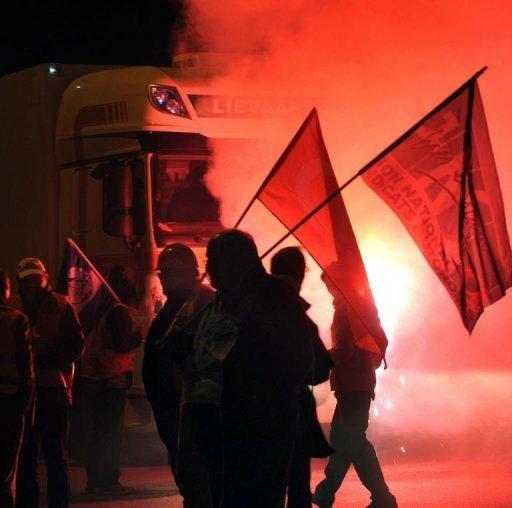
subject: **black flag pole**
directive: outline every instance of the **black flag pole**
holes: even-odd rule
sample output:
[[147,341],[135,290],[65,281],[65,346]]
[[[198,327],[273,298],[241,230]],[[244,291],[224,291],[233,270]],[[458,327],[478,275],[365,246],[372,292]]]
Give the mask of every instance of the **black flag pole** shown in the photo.
[[[328,196],[314,208],[284,235],[260,256],[260,260],[264,258],[290,236],[322,208],[327,204],[356,179],[363,174],[393,150],[418,128],[422,124],[453,100],[459,95],[482,74],[487,70],[487,66],[484,66],[470,78],[438,105],[417,122],[410,128],[375,157],[365,165],[356,173]],[[257,194],[262,190],[260,189]]]
[[254,203],[258,198],[261,192],[276,172],[286,158],[288,154],[295,145],[298,139],[301,135],[309,122],[310,118],[317,113],[315,108],[313,108],[304,121],[301,126],[288,145],[282,154],[260,186],[247,206],[237,221],[234,227],[236,229],[242,221]]

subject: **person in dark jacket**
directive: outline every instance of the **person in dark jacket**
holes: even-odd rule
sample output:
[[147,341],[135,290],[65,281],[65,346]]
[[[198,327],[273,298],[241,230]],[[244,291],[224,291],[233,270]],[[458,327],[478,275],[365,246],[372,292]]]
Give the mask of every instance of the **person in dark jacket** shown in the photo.
[[228,508],[279,507],[284,505],[289,466],[297,427],[298,409],[298,393],[311,369],[311,340],[310,327],[297,293],[285,282],[266,274],[258,255],[256,246],[251,236],[238,230],[226,230],[213,236],[207,247],[207,270],[212,284],[217,290],[217,300],[210,309],[195,339],[194,348],[197,370],[188,392],[192,398],[211,404],[220,404],[224,459],[222,506]]
[[366,431],[368,426],[370,404],[375,395],[374,391],[376,383],[375,369],[379,365],[381,358],[358,347],[355,343],[348,315],[348,303],[336,286],[324,271],[322,278],[332,296],[335,311],[331,330],[333,347],[331,353],[334,364],[331,374],[331,388],[335,393],[337,403],[331,426],[330,440],[335,452],[330,456],[325,471],[325,479],[319,483],[313,496],[313,502],[321,508],[329,508],[333,506],[336,492],[340,487],[352,463],[361,481],[371,494],[370,508],[396,508],[396,498],[391,494],[386,483],[373,445],[367,440]]
[[0,420],[0,506],[7,508],[15,508],[15,485],[18,456],[22,441],[25,424],[25,417],[33,395],[34,381],[30,331],[27,316],[5,304],[9,298],[10,286],[9,277],[5,271],[0,268],[0,412],[2,416]]
[[38,442],[40,438],[47,469],[47,485],[48,507],[53,508],[66,508],[69,504],[69,485],[66,447],[71,401],[71,394],[74,370],[74,363],[83,355],[84,339],[81,327],[73,308],[64,296],[53,292],[48,282],[48,275],[42,261],[36,258],[25,258],[18,263],[18,273],[19,294],[8,303],[28,316],[31,331],[36,393],[35,416],[34,424],[28,427],[20,455],[20,460],[17,483],[17,506],[25,508],[38,507],[39,487],[37,481]]
[[[142,369],[142,376],[147,398],[152,407],[159,436],[167,449],[169,464],[181,494],[186,500],[187,492],[183,488],[176,471],[181,395],[181,385],[180,374],[174,362],[171,344],[169,345],[167,333],[176,319],[179,312],[193,314],[198,312],[214,299],[214,292],[200,282],[197,259],[192,250],[184,244],[174,243],[165,247],[159,255],[157,268],[163,291],[167,298],[165,304],[153,321],[147,334]],[[198,491],[200,482],[196,486]]]
[[[288,484],[287,503],[288,508],[296,508],[311,507],[311,499],[310,480],[311,476],[310,457],[324,458],[329,456],[333,451],[326,440],[323,433],[317,417],[315,400],[309,385],[316,385],[328,380],[332,361],[328,352],[320,338],[316,324],[307,316],[310,327],[313,344],[313,370],[310,377],[301,388],[299,402],[299,425],[293,452]],[[299,294],[305,275],[306,265],[304,256],[298,247],[287,247],[277,252],[271,259],[271,274],[285,277]],[[310,306],[308,302],[301,298],[304,310],[308,310]]]
[[136,304],[136,272],[129,267],[119,265],[112,268],[107,281],[120,300],[112,304],[93,330],[87,335],[85,351],[81,361],[81,392],[87,424],[87,444],[86,457],[87,491],[91,493],[112,494],[125,494],[132,490],[120,483],[120,463],[124,430],[125,412],[127,392],[131,386],[133,375],[133,356],[142,341],[142,329],[137,323],[133,315]]

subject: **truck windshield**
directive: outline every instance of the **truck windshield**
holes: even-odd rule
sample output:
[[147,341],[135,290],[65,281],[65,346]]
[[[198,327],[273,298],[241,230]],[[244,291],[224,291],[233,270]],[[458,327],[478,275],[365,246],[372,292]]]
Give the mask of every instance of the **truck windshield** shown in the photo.
[[175,159],[158,157],[153,163],[153,186],[155,231],[158,245],[168,243],[169,237],[178,235],[209,236],[221,228],[219,217],[219,202],[210,192],[206,186],[204,179],[208,168],[208,162],[204,159]]

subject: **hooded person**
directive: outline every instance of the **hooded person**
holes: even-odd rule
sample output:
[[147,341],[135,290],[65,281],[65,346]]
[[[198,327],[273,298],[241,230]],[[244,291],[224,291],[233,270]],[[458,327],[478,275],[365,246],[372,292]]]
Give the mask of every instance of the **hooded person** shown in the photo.
[[[159,435],[167,450],[169,466],[186,504],[190,505],[188,493],[183,488],[176,469],[181,398],[181,378],[180,367],[176,364],[173,356],[175,350],[188,349],[187,345],[171,343],[175,340],[179,340],[176,333],[168,334],[184,321],[188,322],[191,316],[201,311],[214,297],[214,292],[200,281],[197,259],[193,251],[186,245],[179,243],[173,243],[164,248],[158,257],[157,268],[163,291],[167,299],[164,305],[151,324],[146,339],[142,371],[142,376],[147,398],[151,405]],[[208,488],[201,490],[200,486],[203,482],[196,476],[194,480],[197,488],[193,490],[198,499],[198,503],[206,507],[209,503],[200,494],[206,490],[209,498]]]
[[80,324],[73,308],[65,296],[55,293],[51,288],[48,281],[49,277],[43,262],[36,258],[24,258],[18,264],[18,277],[19,293],[8,303],[28,316],[31,331],[35,381],[35,417],[33,425],[28,426],[20,454],[17,483],[17,506],[28,508],[38,506],[39,490],[37,476],[39,441],[41,441],[44,458],[47,468],[48,506],[52,508],[66,508],[69,504],[69,484],[67,458],[67,440],[75,362],[81,357],[84,347],[84,338]]
[[[320,337],[317,325],[306,315],[310,327],[313,346],[313,368],[310,378],[306,379],[300,390],[299,399],[299,421],[298,430],[294,446],[288,484],[287,501],[287,508],[304,508],[311,507],[311,501],[310,480],[311,476],[310,457],[323,458],[328,457],[333,451],[326,440],[317,417],[316,403],[309,385],[317,385],[328,380],[332,362],[331,358]],[[305,275],[306,265],[304,256],[299,247],[286,247],[277,252],[271,259],[271,271],[272,275],[284,277],[299,295]],[[305,312],[309,309],[311,304],[300,298]]]
[[288,472],[298,418],[298,392],[311,370],[311,347],[310,328],[298,295],[287,283],[268,275],[262,266],[253,237],[241,231],[232,229],[214,235],[207,245],[207,270],[211,283],[217,290],[216,301],[205,309],[193,341],[192,353],[186,361],[188,369],[184,370],[184,402],[209,406],[211,414],[219,410],[222,423],[221,433],[224,464],[222,477],[216,479],[222,482],[222,506],[227,508],[276,507],[284,505]]

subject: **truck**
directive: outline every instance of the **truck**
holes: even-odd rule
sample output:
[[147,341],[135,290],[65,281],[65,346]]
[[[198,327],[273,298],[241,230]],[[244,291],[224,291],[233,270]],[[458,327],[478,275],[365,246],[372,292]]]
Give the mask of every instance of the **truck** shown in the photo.
[[[279,119],[286,112],[298,118],[307,113],[308,106],[300,99],[255,95],[212,88],[211,79],[224,65],[220,55],[193,53],[175,57],[170,68],[60,64],[43,64],[0,78],[1,155],[0,228],[2,239],[0,266],[15,275],[17,261],[24,257],[40,257],[55,281],[67,237],[72,237],[104,276],[113,265],[124,264],[137,268],[140,284],[140,318],[148,324],[163,301],[158,281],[154,272],[159,251],[170,242],[183,242],[192,248],[203,266],[206,243],[212,234],[222,229],[218,201],[205,186],[204,177],[213,158],[212,141],[234,145],[261,136],[281,135]],[[134,386],[130,395],[133,402],[144,397],[140,376],[141,352],[136,359]]]

